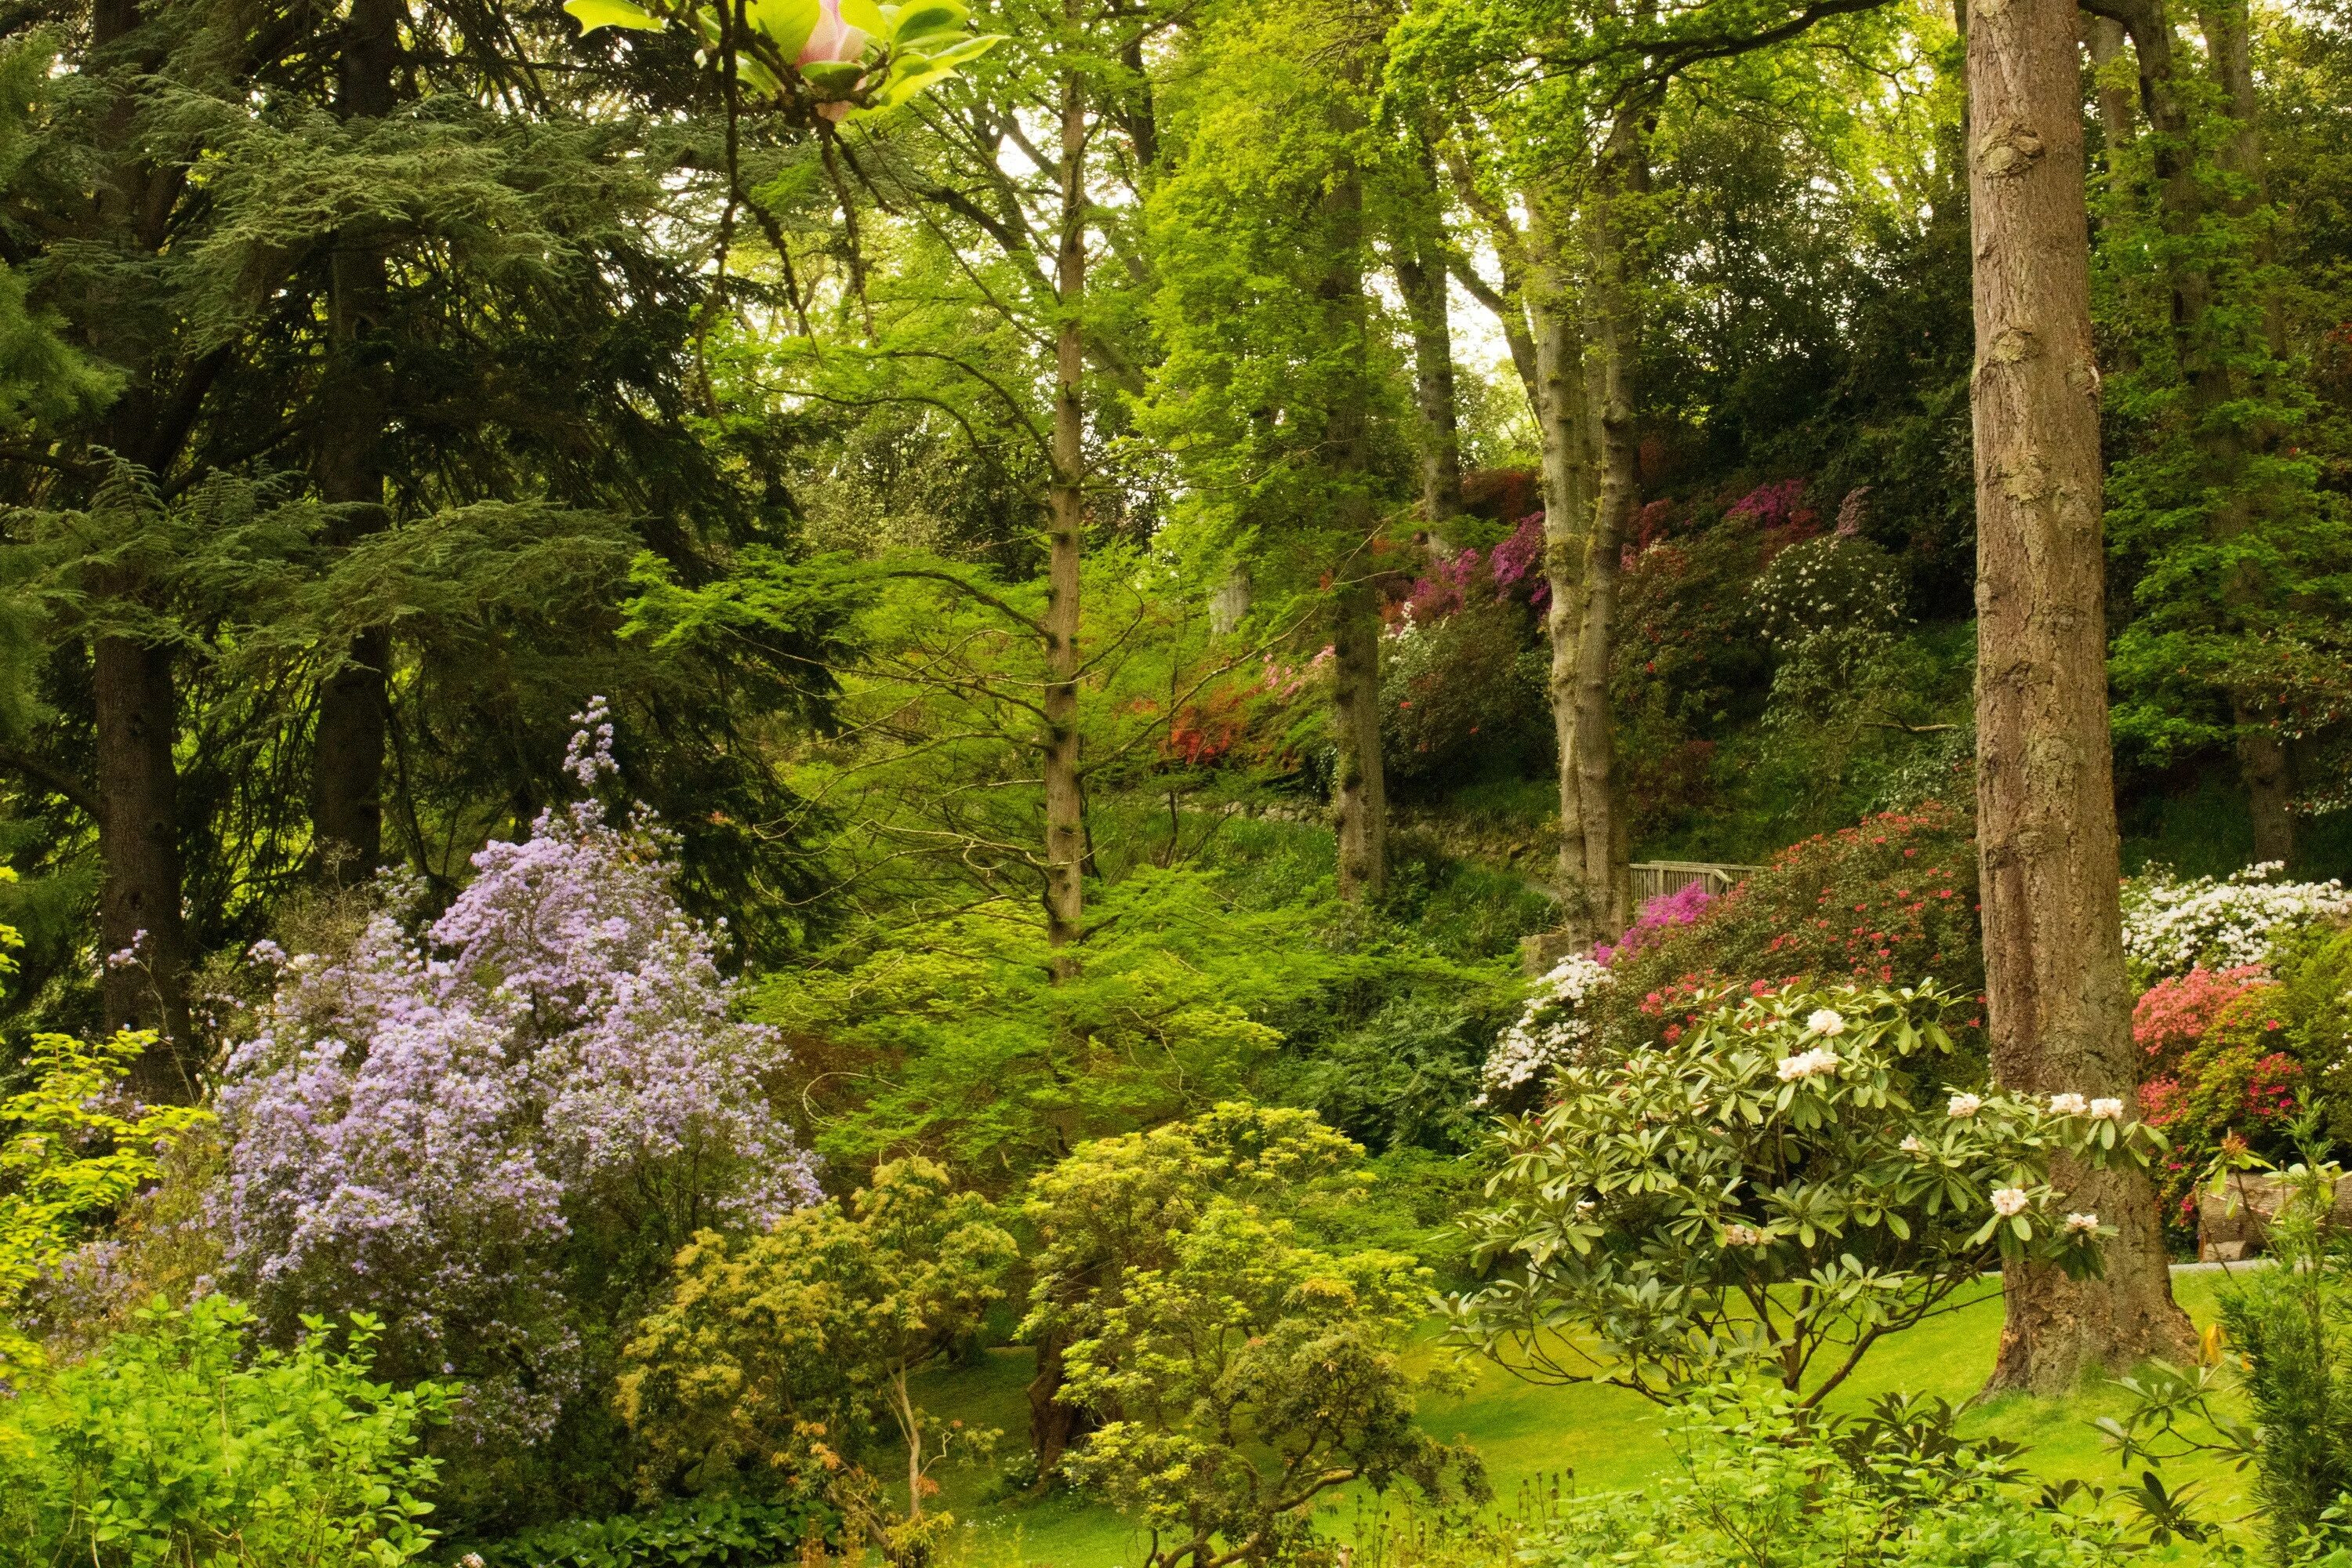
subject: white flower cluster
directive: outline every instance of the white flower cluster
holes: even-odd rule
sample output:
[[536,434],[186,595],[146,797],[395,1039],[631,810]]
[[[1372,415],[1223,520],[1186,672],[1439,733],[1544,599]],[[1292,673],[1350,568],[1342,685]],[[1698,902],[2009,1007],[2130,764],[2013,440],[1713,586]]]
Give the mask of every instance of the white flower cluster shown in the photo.
[[1518,1019],[1497,1040],[1482,1068],[1482,1101],[1495,1094],[1510,1092],[1549,1073],[1591,1037],[1592,1020],[1584,1014],[1586,1002],[1614,981],[1611,971],[1584,953],[1569,956],[1542,977]]
[[2029,1194],[2023,1190],[2014,1186],[1997,1188],[1990,1194],[1990,1204],[1996,1214],[2003,1217],[2012,1217],[2023,1212],[2030,1205]]
[[1723,1245],[1727,1247],[1746,1246],[1754,1247],[1769,1245],[1771,1239],[1768,1232],[1742,1224],[1733,1223],[1726,1226],[1723,1235]]
[[2338,881],[2293,883],[2273,880],[2284,868],[2279,862],[2255,864],[2219,882],[2210,877],[2182,880],[2158,869],[2126,881],[2123,894],[2123,937],[2127,958],[2157,977],[2179,975],[2197,966],[2216,970],[2265,963],[2274,939],[2315,921],[2352,914],[2352,898]]
[[1778,1076],[1781,1081],[1792,1081],[1834,1072],[1842,1059],[1834,1052],[1823,1047],[1814,1047],[1780,1060],[1777,1067]]
[[1859,538],[1832,535],[1801,542],[1781,552],[1758,581],[1751,594],[1769,641],[1788,646],[1823,632],[1888,627],[1902,619],[1903,585],[1899,568],[1883,550]]

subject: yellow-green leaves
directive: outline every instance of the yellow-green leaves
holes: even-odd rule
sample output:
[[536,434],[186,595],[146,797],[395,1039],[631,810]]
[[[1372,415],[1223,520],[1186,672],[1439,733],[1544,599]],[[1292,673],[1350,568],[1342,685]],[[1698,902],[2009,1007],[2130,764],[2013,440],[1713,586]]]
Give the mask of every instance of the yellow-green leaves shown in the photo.
[[918,0],[907,5],[880,5],[872,0],[749,0],[741,15],[750,35],[730,37],[718,0],[656,0],[653,10],[629,0],[565,0],[564,9],[589,33],[606,26],[655,31],[676,20],[694,34],[711,58],[730,56],[735,84],[754,102],[803,119],[838,122],[854,114],[893,108],[946,79],[1003,41],[1001,36],[971,36],[969,9],[958,0]]
[[562,9],[581,23],[583,35],[608,26],[639,30],[659,30],[666,25],[665,21],[627,0],[566,0]]

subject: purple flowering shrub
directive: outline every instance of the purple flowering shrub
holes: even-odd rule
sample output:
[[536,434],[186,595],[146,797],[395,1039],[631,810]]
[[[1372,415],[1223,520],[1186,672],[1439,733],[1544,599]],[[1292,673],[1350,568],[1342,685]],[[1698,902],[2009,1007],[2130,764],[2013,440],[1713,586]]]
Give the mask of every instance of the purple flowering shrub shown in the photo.
[[[785,1055],[774,1031],[730,1017],[733,988],[718,971],[713,936],[679,907],[666,839],[641,810],[616,827],[592,797],[541,815],[525,842],[489,844],[472,859],[478,875],[441,917],[413,934],[397,885],[346,954],[286,956],[266,943],[256,952],[278,976],[255,1031],[230,1057],[218,1100],[233,1142],[221,1215],[229,1260],[276,1331],[290,1334],[302,1312],[372,1310],[387,1321],[383,1360],[393,1375],[457,1375],[466,1385],[455,1419],[478,1442],[536,1442],[601,1375],[589,1346],[659,1285],[673,1253],[700,1227],[753,1228],[819,1196],[811,1162],[761,1091]],[[585,794],[613,773],[610,723],[593,703],[567,762]]]

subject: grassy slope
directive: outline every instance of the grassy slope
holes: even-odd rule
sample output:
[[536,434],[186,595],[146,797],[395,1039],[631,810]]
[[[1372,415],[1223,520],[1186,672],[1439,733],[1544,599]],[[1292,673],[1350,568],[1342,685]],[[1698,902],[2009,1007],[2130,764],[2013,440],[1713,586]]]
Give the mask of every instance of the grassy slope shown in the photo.
[[[1501,1507],[1570,1471],[1580,1490],[1636,1487],[1668,1461],[1654,1409],[1637,1396],[1612,1390],[1536,1388],[1490,1366],[1467,1395],[1428,1403],[1423,1423],[1442,1437],[1466,1437],[1485,1457]],[[1055,1568],[1121,1568],[1142,1558],[1141,1537],[1108,1508],[1060,1500],[1027,1506],[985,1502],[986,1473],[941,1473],[946,1505],[970,1525],[964,1559],[976,1564],[1045,1564]],[[1883,1343],[1832,1401],[1839,1408],[1858,1408],[1884,1392],[1902,1389],[1962,1401],[1976,1391],[1990,1369],[2000,1320],[1997,1293],[1989,1289],[1969,1306]],[[1971,1412],[1968,1429],[2027,1444],[2027,1466],[2045,1479],[2080,1478],[2109,1485],[2120,1478],[2089,1423],[2122,1404],[2113,1393],[2092,1389],[2063,1403],[2009,1397]],[[921,1392],[929,1409],[1002,1430],[1010,1447],[1025,1435],[1028,1352],[991,1352],[982,1365],[936,1375]],[[2200,1327],[2213,1321],[2218,1274],[2177,1275],[2176,1293]],[[2179,1475],[2202,1479],[2217,1501],[2242,1491],[2237,1476],[2183,1468]],[[1334,1506],[1332,1527],[1346,1531],[1358,1510],[1350,1499]]]

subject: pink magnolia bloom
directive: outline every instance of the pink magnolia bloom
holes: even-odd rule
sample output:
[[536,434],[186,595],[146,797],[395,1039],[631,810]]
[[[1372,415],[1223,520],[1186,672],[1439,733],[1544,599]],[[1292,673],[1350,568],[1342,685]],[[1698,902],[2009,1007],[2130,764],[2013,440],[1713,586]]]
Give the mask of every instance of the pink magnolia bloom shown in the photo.
[[[841,16],[840,0],[821,0],[819,19],[794,61],[796,67],[820,63],[845,63],[857,61],[864,53],[868,35],[862,29],[846,24]],[[845,101],[822,103],[815,108],[819,115],[836,123],[845,119],[855,106]]]
[[819,19],[793,63],[798,67],[816,63],[852,62],[861,58],[868,37],[863,29],[847,25],[842,18],[839,0],[821,0]]

